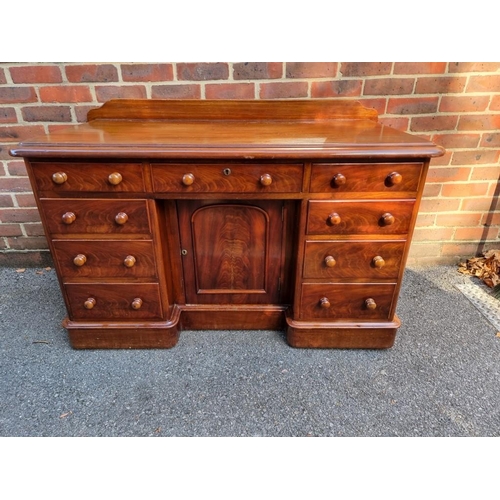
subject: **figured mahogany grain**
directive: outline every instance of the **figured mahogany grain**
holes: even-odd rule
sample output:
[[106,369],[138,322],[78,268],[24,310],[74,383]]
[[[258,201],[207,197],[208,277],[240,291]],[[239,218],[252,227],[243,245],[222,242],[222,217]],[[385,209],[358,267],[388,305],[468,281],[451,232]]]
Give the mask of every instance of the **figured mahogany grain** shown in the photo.
[[[406,241],[402,240],[396,241],[387,241],[373,240],[369,241],[355,240],[347,241],[307,241],[305,245],[305,253],[303,278],[334,279],[396,279],[399,274]],[[377,267],[374,262],[374,257],[381,257],[385,264],[381,267]],[[329,266],[325,260],[328,256],[335,259],[335,266]]]
[[[375,201],[371,200],[361,201],[324,201],[314,200],[309,202],[309,207],[307,227],[307,234],[313,235],[317,234],[336,235],[365,235],[378,234],[383,235],[406,234],[410,227],[415,200],[393,200]],[[394,222],[388,226],[383,223],[384,214],[391,214],[394,218]],[[340,219],[338,223],[331,223],[329,219],[331,214],[337,214]]]

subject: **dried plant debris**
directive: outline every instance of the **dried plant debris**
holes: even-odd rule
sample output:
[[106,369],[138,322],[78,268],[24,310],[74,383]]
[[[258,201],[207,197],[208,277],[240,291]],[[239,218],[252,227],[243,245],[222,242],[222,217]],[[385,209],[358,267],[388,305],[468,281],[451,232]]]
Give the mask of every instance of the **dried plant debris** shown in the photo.
[[493,288],[500,284],[500,250],[490,250],[483,253],[483,257],[476,257],[469,259],[464,263],[459,264],[459,271],[460,273],[480,278],[488,287]]

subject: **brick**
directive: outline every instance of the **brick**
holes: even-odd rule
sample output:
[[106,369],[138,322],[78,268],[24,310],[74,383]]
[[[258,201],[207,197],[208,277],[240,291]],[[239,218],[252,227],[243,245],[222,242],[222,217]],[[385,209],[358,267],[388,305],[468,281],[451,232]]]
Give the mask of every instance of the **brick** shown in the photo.
[[392,62],[347,62],[345,63],[341,63],[340,68],[340,72],[344,77],[349,76],[366,76],[387,75],[391,73],[392,67]]
[[69,65],[65,67],[66,76],[69,82],[77,83],[90,82],[118,82],[118,72],[116,67],[110,64],[87,64],[85,65]]
[[477,163],[485,164],[489,164],[497,162],[499,158],[499,151],[493,150],[488,150],[474,149],[476,150],[464,151],[454,151],[451,163],[453,165],[462,165],[479,164]]
[[3,68],[0,68],[0,84],[6,84],[7,82],[4,70]]
[[441,130],[455,130],[458,120],[458,116],[450,115],[451,116],[446,115],[444,116],[434,115],[436,116],[414,117],[412,118],[410,124],[410,130],[414,132],[443,131]]
[[477,243],[448,243],[442,245],[441,252],[442,256],[451,255],[466,258],[470,256],[476,256],[478,253],[478,247]]
[[448,73],[458,73],[481,72],[492,72],[496,71],[500,69],[500,62],[453,62],[455,63],[449,63]]
[[34,65],[32,66],[14,66],[10,68],[10,74],[14,83],[62,83],[62,76],[59,67],[53,66]]
[[54,106],[49,105],[45,106],[28,106],[22,108],[22,115],[25,121],[30,122],[44,121],[53,122],[71,122],[71,114],[69,106]]
[[43,250],[48,248],[47,241],[45,237],[40,236],[38,237],[32,237],[12,238],[8,238],[7,241],[11,249],[20,250]]
[[441,102],[439,106],[439,112],[477,112],[486,110],[489,103],[489,96],[442,96]]
[[479,241],[490,240],[498,238],[499,227],[470,227],[468,228],[457,228],[454,236],[454,240],[458,241],[463,240],[468,240]]
[[458,210],[460,203],[460,199],[450,199],[435,198],[431,199],[422,199],[420,209],[423,213],[428,212],[432,213],[443,212],[452,212]]
[[15,110],[15,108],[9,107],[3,107],[1,108],[0,109],[0,123],[16,123],[17,121],[17,116]]
[[232,83],[224,84],[207,84],[205,87],[205,97],[208,99],[253,99],[255,96],[255,85],[252,83]]
[[496,131],[500,129],[500,115],[492,115],[484,114],[482,115],[462,115],[459,120],[458,125],[458,130],[474,131],[489,130]]
[[433,113],[437,112],[439,97],[427,97],[426,98],[416,97],[391,98],[388,100],[387,113],[392,114],[412,114]]
[[415,80],[414,78],[373,78],[375,79],[366,80],[364,86],[363,95],[395,95],[412,94]]
[[14,103],[22,103],[37,102],[37,96],[34,87],[0,87],[0,103],[5,103],[9,104]]
[[283,64],[280,62],[242,62],[233,64],[233,80],[245,80],[268,79],[274,79],[281,78],[283,74]]
[[141,85],[121,86],[97,86],[95,87],[97,102],[105,102],[111,99],[129,98],[134,99],[145,99],[147,95],[145,86]]
[[395,62],[394,65],[393,74],[440,74],[445,73],[447,64],[446,62]]
[[286,98],[307,97],[308,91],[308,82],[277,82],[275,83],[264,83],[260,84],[260,98],[263,99]]
[[386,126],[402,131],[407,131],[410,122],[409,118],[403,117],[379,117],[379,123]]
[[8,195],[0,195],[0,207],[12,207],[14,206],[12,198],[12,196]]
[[477,166],[472,169],[470,180],[472,181],[481,180],[490,180],[495,182],[499,179],[500,175],[500,166],[491,166],[483,167]]
[[487,197],[483,197],[479,198],[463,198],[460,209],[465,212],[472,211],[480,211],[484,212],[490,210],[492,205],[492,199]]
[[483,214],[480,211],[475,213],[470,213],[448,214],[438,214],[436,218],[436,225],[449,227],[451,226],[455,227],[478,226],[480,223]]
[[454,181],[468,181],[471,170],[471,167],[447,167],[445,168],[431,168],[428,173],[427,178],[427,182],[431,183],[438,182],[440,183]]
[[481,76],[470,76],[469,79],[466,90],[468,92],[500,92],[500,75],[483,75]]
[[45,236],[45,235],[42,224],[40,223],[34,223],[30,224],[24,224],[24,228],[27,236],[31,237],[32,236]]
[[74,105],[74,110],[76,117],[76,121],[79,123],[86,122],[87,120],[87,115],[90,110],[98,108],[100,106],[92,105],[84,105],[80,106],[76,105],[75,107]]
[[7,172],[12,176],[28,176],[25,164],[23,160],[16,160],[7,163]]
[[466,77],[418,77],[414,93],[420,94],[424,93],[439,94],[463,92],[466,82]]
[[500,95],[496,95],[492,96],[489,108],[490,111],[500,111]]
[[4,209],[0,209],[0,221],[4,223],[14,223],[35,222],[39,222],[40,218],[38,210],[34,208],[33,209],[27,208],[8,208]]
[[[44,133],[44,129],[42,125],[30,125],[26,126],[20,125],[18,126],[4,126],[0,127],[0,142],[7,142],[15,144],[19,142],[28,138],[32,138],[40,135]],[[5,159],[11,159],[13,158],[7,155]]]
[[121,64],[122,80],[128,82],[144,82],[173,81],[173,64],[142,64],[138,63],[136,64]]
[[470,182],[466,183],[459,183],[447,184],[443,185],[441,193],[442,197],[455,197],[453,198],[472,197],[483,196],[487,195],[489,187],[489,183],[485,182]]
[[495,226],[500,225],[500,213],[496,212],[488,212],[486,213],[482,213],[481,221],[481,225],[488,226]]
[[447,134],[436,134],[432,136],[432,140],[437,144],[442,146],[445,148],[474,148],[478,146],[480,138],[480,134],[458,133],[451,133]]
[[286,62],[286,78],[316,78],[335,77],[337,72],[338,63],[314,62]]
[[18,206],[23,207],[27,207],[32,208],[36,207],[36,203],[34,195],[31,193],[27,193],[19,194],[21,193],[14,195],[17,200],[17,202]]
[[21,229],[20,224],[4,224],[0,223],[0,237],[5,237],[20,236],[23,234]]
[[451,240],[456,229],[452,228],[443,227],[439,228],[434,227],[432,228],[415,228],[414,233],[415,237],[420,241],[442,241]]
[[480,144],[481,147],[489,147],[500,148],[500,132],[495,132],[497,133],[487,133],[483,134]]
[[387,103],[387,99],[385,98],[362,98],[358,100],[364,107],[369,108],[375,109],[380,116],[386,112]]
[[91,102],[93,99],[89,87],[84,85],[67,85],[63,86],[44,86],[39,89],[41,101],[44,102],[71,103]]
[[201,99],[201,88],[199,84],[186,84],[184,85],[158,85],[152,86],[152,98],[169,99]]
[[229,75],[229,67],[227,63],[177,63],[177,79],[180,80],[198,81],[215,80],[221,80],[228,79]]
[[426,227],[433,226],[435,222],[436,216],[435,214],[429,214],[419,213],[416,220],[416,227]]
[[336,80],[332,81],[327,81],[311,82],[311,97],[316,98],[323,98],[344,96],[342,97],[351,96],[360,96],[362,88],[362,80]]
[[440,254],[441,246],[440,244],[423,242],[418,242],[418,239],[414,237],[411,245],[408,260],[410,264],[411,261],[415,261],[419,262],[423,259],[432,259],[432,263]]
[[423,197],[428,198],[433,198],[439,196],[442,187],[442,183],[431,183],[429,182],[425,184],[423,193]]
[[28,177],[0,177],[0,192],[9,192],[13,193],[22,192],[31,192],[31,186]]

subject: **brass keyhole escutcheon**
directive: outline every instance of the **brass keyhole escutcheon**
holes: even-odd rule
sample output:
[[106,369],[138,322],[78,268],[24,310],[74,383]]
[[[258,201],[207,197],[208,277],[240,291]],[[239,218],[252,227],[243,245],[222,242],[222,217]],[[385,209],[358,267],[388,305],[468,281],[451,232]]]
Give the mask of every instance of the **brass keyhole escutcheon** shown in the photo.
[[231,174],[232,172],[230,168],[226,168],[223,170],[223,174],[226,176],[232,175]]

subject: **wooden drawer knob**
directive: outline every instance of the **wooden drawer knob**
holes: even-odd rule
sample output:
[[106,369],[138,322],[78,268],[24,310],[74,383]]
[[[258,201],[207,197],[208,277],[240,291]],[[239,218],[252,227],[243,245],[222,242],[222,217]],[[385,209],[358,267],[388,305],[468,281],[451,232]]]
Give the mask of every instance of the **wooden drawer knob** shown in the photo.
[[332,184],[337,187],[344,185],[346,182],[346,178],[343,174],[339,173],[338,173],[333,177],[332,182]]
[[394,224],[395,220],[395,217],[390,213],[384,213],[381,218],[382,225],[387,226]]
[[381,268],[385,266],[385,260],[380,256],[375,256],[372,260],[373,265],[377,268]]
[[66,213],[62,215],[62,222],[67,225],[69,225],[73,223],[76,219],[76,215],[72,212],[66,212]]
[[267,174],[263,174],[260,178],[260,183],[261,185],[266,187],[272,184],[272,179],[271,175],[266,173]]
[[375,300],[372,298],[367,298],[365,301],[365,307],[369,310],[375,310],[377,306]]
[[64,184],[67,180],[67,174],[64,172],[57,172],[53,174],[52,177],[53,182],[60,185],[60,184]]
[[125,224],[128,220],[128,216],[127,214],[123,212],[119,212],[115,217],[115,222],[120,225],[121,225]]
[[330,267],[334,267],[336,265],[336,261],[334,257],[330,255],[329,255],[325,257],[324,261],[326,266],[332,268]]
[[78,255],[74,257],[73,261],[74,265],[78,266],[79,267],[83,266],[86,263],[87,259],[85,255],[83,254],[78,254]]
[[134,266],[136,262],[136,258],[134,256],[130,255],[128,255],[124,260],[123,262],[126,267],[130,268]]
[[188,174],[184,174],[182,178],[182,182],[185,186],[189,186],[193,184],[195,180],[195,176],[191,173],[186,173]]
[[85,308],[90,310],[91,309],[96,305],[96,299],[91,297],[84,302],[84,306]]
[[132,301],[131,306],[134,310],[139,310],[141,307],[143,303],[142,299],[140,298],[136,298]]
[[326,309],[330,308],[331,304],[328,298],[326,297],[322,297],[319,302],[320,307],[324,309]]
[[387,176],[386,180],[386,184],[390,186],[393,186],[401,183],[403,179],[401,174],[397,172],[392,172]]
[[123,179],[122,175],[119,173],[117,172],[113,172],[115,173],[111,173],[108,177],[108,182],[112,185],[117,185],[121,183]]
[[329,215],[327,220],[330,225],[337,225],[341,223],[341,218],[339,214],[337,213],[333,213]]

